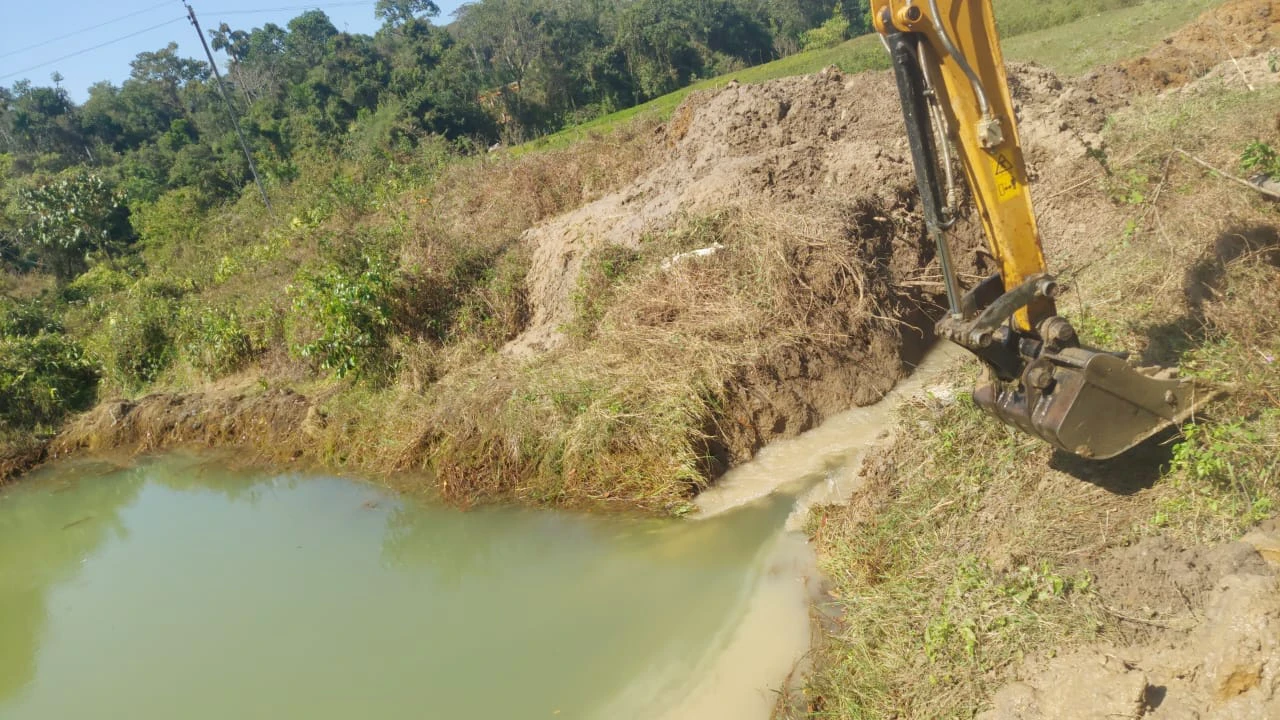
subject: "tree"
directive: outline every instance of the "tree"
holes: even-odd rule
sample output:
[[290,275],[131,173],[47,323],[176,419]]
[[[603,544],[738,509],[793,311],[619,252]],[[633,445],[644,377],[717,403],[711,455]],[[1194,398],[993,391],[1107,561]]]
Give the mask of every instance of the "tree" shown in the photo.
[[420,21],[424,17],[436,17],[439,13],[439,7],[431,0],[378,0],[375,7],[375,16],[391,27],[399,27]]
[[16,162],[24,169],[39,167],[52,170],[59,170],[75,162],[88,159],[79,129],[76,106],[63,88],[34,87],[26,80],[14,84],[12,93],[4,101],[4,119],[8,127],[3,135],[7,141],[0,151],[12,152]]
[[304,75],[309,68],[321,65],[329,51],[329,40],[340,33],[326,14],[319,10],[311,10],[296,17],[288,23],[288,32],[284,43],[291,65],[296,68]]
[[17,191],[17,208],[26,221],[20,232],[21,236],[36,252],[42,264],[60,279],[69,280],[84,271],[95,257],[117,255],[133,237],[123,197],[100,175],[81,170],[67,172],[51,181],[21,188]]

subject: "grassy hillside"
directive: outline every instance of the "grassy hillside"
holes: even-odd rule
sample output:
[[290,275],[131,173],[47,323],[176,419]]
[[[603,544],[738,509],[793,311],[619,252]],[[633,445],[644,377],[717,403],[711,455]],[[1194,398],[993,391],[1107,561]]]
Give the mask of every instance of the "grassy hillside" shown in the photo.
[[[388,470],[429,468],[453,477],[496,477],[494,482],[451,484],[459,498],[510,496],[515,488],[529,501],[634,504],[653,510],[677,511],[705,475],[706,412],[717,412],[716,388],[728,366],[708,360],[694,368],[674,354],[655,366],[690,370],[676,385],[645,382],[643,372],[584,373],[568,356],[527,368],[497,353],[528,321],[529,248],[519,241],[523,231],[623,186],[651,167],[655,124],[696,88],[808,73],[835,63],[848,71],[884,64],[883,50],[872,36],[714,79],[511,152],[466,156],[442,140],[376,153],[357,135],[334,156],[309,159],[293,182],[272,187],[275,211],[267,213],[251,188],[234,204],[203,210],[196,198],[177,192],[138,207],[131,219],[141,236],[138,253],[102,262],[65,286],[38,275],[5,276],[5,323],[21,363],[3,367],[18,398],[52,418],[85,400],[73,394],[51,391],[45,380],[99,374],[98,398],[141,398],[153,393],[199,391],[228,406],[255,398],[305,396],[314,406],[304,439],[307,458],[327,464]],[[596,325],[663,254],[707,245],[760,219],[728,221],[712,213],[654,241],[648,253],[594,258],[575,295],[580,320],[568,325],[584,363],[599,363]],[[1046,23],[1071,21],[1070,35],[1106,26],[1137,42],[1153,36],[1151,23],[1188,4],[1153,0],[1142,19],[1115,3],[1075,2],[1045,14],[1034,1],[1000,3],[1001,22],[1022,33],[1009,40],[1035,39]],[[297,449],[266,434],[231,432],[242,424],[231,421],[223,431],[206,424],[168,439],[203,442],[249,441],[289,458]],[[42,446],[21,434],[11,438],[12,457],[0,465],[18,468]],[[94,446],[110,422],[71,444]],[[38,435],[58,428],[36,417]],[[743,267],[731,284],[760,268]],[[507,394],[493,395],[494,377]],[[763,324],[774,333],[793,326]]]
[[[1073,0],[1048,4],[1024,0],[996,0],[995,7],[1004,50],[1009,60],[1034,62],[1071,75],[1100,64],[1142,53],[1170,32],[1222,0],[1148,0],[1137,3],[1121,0]],[[816,72],[833,65],[848,73],[889,68],[888,58],[877,35],[856,37],[832,48],[804,52],[719,77],[705,79],[651,101],[573,127],[515,148],[516,152],[564,146],[593,133],[602,133],[638,118],[665,120],[690,93],[722,87],[735,80],[744,83],[761,82],[776,78]]]

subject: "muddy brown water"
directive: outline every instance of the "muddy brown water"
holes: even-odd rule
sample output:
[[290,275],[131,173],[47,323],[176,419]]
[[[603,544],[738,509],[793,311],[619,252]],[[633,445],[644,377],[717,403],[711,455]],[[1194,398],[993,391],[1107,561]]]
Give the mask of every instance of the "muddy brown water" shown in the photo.
[[817,582],[805,537],[787,528],[820,491],[836,482],[886,418],[892,401],[836,419],[809,434],[773,445],[705,496],[695,520],[667,521],[496,507],[466,512],[392,495],[370,485],[341,478],[231,471],[219,456],[166,455],[122,465],[92,459],[54,464],[0,493],[0,718],[130,717],[485,718],[767,718],[781,684],[809,646],[808,608]]

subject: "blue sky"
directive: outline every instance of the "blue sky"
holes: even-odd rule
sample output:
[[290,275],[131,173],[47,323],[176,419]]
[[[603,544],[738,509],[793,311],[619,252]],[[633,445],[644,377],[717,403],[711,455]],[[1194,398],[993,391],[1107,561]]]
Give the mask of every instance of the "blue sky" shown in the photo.
[[[0,85],[9,86],[25,77],[37,85],[50,85],[53,71],[63,74],[62,84],[76,101],[84,101],[89,85],[105,79],[119,85],[129,75],[129,62],[140,52],[160,49],[172,40],[178,43],[180,54],[205,59],[180,0],[0,0]],[[323,10],[340,30],[372,34],[380,26],[373,13],[375,0],[250,0],[191,0],[197,16],[206,32],[224,22],[238,29],[248,29],[273,22],[283,26],[290,19],[313,7]],[[442,12],[436,22],[445,22],[462,0],[437,0]]]

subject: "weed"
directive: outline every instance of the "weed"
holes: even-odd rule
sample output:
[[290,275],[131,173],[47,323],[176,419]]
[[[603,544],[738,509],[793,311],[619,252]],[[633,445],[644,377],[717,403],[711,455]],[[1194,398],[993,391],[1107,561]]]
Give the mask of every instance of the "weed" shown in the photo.
[[612,304],[615,288],[622,282],[628,271],[634,267],[639,257],[635,250],[617,245],[605,245],[591,253],[584,261],[576,287],[571,297],[575,312],[574,320],[566,330],[572,335],[585,340],[594,337],[597,327],[607,308]]
[[1255,139],[1248,143],[1241,154],[1239,162],[1240,169],[1247,173],[1260,173],[1274,177],[1280,177],[1280,154],[1270,145],[1260,140]]
[[261,345],[256,343],[240,312],[233,307],[212,306],[203,308],[189,313],[185,320],[183,354],[193,366],[210,377],[218,377],[241,369],[255,358],[261,351]]
[[1121,323],[1093,312],[1088,307],[1082,307],[1078,314],[1074,313],[1069,314],[1069,318],[1082,344],[1087,347],[1100,348],[1113,348],[1120,347],[1126,334]]
[[[887,456],[874,457],[867,469],[866,492],[848,509],[828,509],[810,525],[822,549],[822,568],[832,580],[842,628],[838,640],[819,649],[818,671],[810,681],[809,696],[821,697],[828,711],[839,717],[924,716],[969,716],[975,712],[991,689],[1030,648],[1097,636],[1100,625],[1089,574],[1064,566],[1064,557],[1025,549],[1060,547],[1068,525],[1060,515],[1070,511],[1043,491],[1039,473],[1046,454],[990,420],[964,395],[947,405],[925,400],[903,407],[899,439]],[[997,517],[998,529],[988,525],[975,537],[974,527]]]
[[1202,422],[1186,426],[1182,440],[1174,445],[1170,475],[1152,518],[1153,526],[1202,540],[1213,540],[1232,536],[1273,515],[1280,498],[1277,485],[1280,480],[1280,466],[1273,451],[1280,432],[1280,410],[1271,409],[1250,421]]
[[391,298],[392,280],[390,271],[380,258],[362,258],[362,267],[351,268],[335,264],[300,272],[290,290],[293,297],[293,337],[290,349],[302,358],[314,361],[317,365],[341,378],[351,374],[359,376],[380,368],[386,359],[392,302]]
[[1106,181],[1108,194],[1114,203],[1136,206],[1144,204],[1147,199],[1147,189],[1150,185],[1150,179],[1145,173],[1131,168],[1109,174]]
[[33,335],[0,337],[0,430],[54,428],[68,413],[85,409],[95,400],[99,374],[98,367],[75,341],[61,334],[40,331]]

